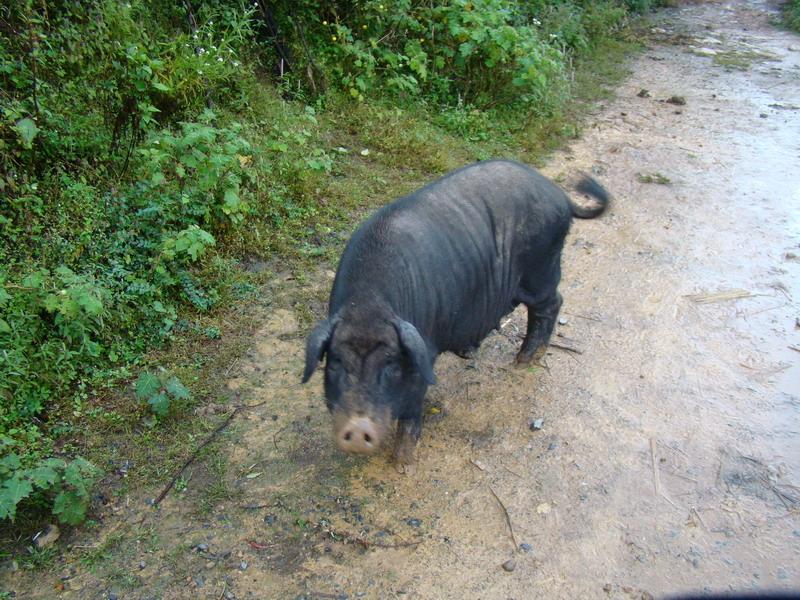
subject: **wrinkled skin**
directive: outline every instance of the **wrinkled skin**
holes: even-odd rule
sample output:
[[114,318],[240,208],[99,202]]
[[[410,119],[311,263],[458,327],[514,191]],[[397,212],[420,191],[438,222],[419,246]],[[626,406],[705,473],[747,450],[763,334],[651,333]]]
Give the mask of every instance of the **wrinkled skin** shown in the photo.
[[600,202],[598,207],[586,208],[575,205],[559,187],[529,167],[509,161],[491,161],[468,166],[382,208],[356,230],[342,256],[331,293],[328,319],[319,323],[308,338],[304,383],[325,356],[325,399],[333,417],[335,441],[347,452],[373,453],[388,436],[392,423],[397,423],[395,456],[399,471],[413,472],[415,449],[420,436],[423,401],[428,386],[434,383],[433,366],[437,355],[448,350],[462,356],[472,353],[491,330],[521,302],[528,307],[528,327],[516,361],[524,365],[543,356],[562,302],[559,292],[561,251],[573,216],[590,219],[602,213],[609,200],[604,188],[586,176],[577,188]]

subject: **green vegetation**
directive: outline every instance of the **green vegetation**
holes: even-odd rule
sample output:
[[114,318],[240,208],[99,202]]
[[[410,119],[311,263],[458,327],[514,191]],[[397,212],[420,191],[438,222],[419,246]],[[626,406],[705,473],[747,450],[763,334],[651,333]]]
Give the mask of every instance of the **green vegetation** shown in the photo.
[[[311,263],[333,256],[336,246],[323,241],[345,226],[369,198],[387,198],[423,178],[477,158],[513,154],[530,161],[562,138],[578,133],[566,101],[598,86],[593,77],[607,80],[620,54],[617,37],[631,12],[649,9],[648,1],[450,0],[438,3],[349,0],[251,4],[229,1],[168,3],[157,0],[105,1],[86,3],[12,0],[0,20],[0,463],[0,520],[48,509],[63,523],[76,524],[86,516],[91,486],[101,472],[79,455],[92,456],[85,429],[123,437],[137,423],[137,443],[169,458],[181,453],[160,442],[158,428],[176,427],[174,417],[209,395],[196,373],[222,334],[216,315],[253,297],[267,276],[244,266],[277,255]],[[192,356],[166,372],[140,369],[159,361],[150,352],[167,344]],[[193,440],[203,426],[187,431],[168,430],[164,437]],[[132,390],[121,387],[138,375]],[[225,490],[210,490],[213,501]]]
[[637,179],[640,183],[649,184],[669,185],[672,181],[666,176],[660,173],[656,173],[648,174],[639,173],[637,175]]
[[800,0],[791,0],[785,3],[784,10],[783,21],[785,26],[795,31],[800,32]]

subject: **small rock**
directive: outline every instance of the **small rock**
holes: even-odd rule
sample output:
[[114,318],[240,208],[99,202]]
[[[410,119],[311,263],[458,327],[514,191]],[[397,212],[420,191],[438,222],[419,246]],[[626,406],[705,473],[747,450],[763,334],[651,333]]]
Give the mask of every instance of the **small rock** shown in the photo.
[[271,525],[275,523],[277,519],[276,515],[271,514],[269,514],[265,516],[264,521],[267,525]]
[[60,538],[60,529],[54,524],[50,524],[41,532],[34,537],[34,543],[37,548],[46,548],[54,544]]
[[207,552],[209,548],[207,544],[203,543],[198,543],[195,547],[197,551],[202,552]]
[[568,324],[568,320],[564,317],[559,317],[558,321],[559,325],[566,325]]
[[363,156],[368,156],[370,153],[369,149],[365,149],[367,148],[360,150],[360,155]]
[[543,429],[543,420],[544,419],[540,418],[535,420],[530,424],[529,429],[532,431],[539,431]]
[[612,586],[610,583],[606,583],[602,588],[604,592],[609,593],[612,591]]
[[413,527],[418,528],[421,526],[422,522],[420,519],[415,518],[411,518],[406,521],[406,522],[409,526]]
[[666,100],[667,103],[677,105],[686,105],[686,101],[685,97],[676,95],[672,96]]
[[248,563],[245,561],[241,561],[239,565],[239,569],[242,571],[245,571],[248,567]]
[[637,94],[638,97],[643,98],[647,98],[651,96],[650,92],[646,89],[640,89],[640,90]]
[[532,546],[529,544],[524,542],[520,544],[520,549],[524,552],[528,553],[532,551]]
[[205,563],[205,568],[207,569],[211,569],[215,566],[215,562],[211,560],[210,560]]
[[761,118],[764,119],[768,118],[768,114],[763,112],[759,114],[760,119]]
[[138,563],[138,568],[141,570],[145,568],[146,566],[145,560],[144,562],[143,560]]
[[502,563],[501,567],[507,572],[512,572],[514,571],[516,566],[516,562],[514,558],[512,558]]
[[235,600],[236,597],[234,593],[229,590],[227,590],[223,593],[223,597],[227,600]]

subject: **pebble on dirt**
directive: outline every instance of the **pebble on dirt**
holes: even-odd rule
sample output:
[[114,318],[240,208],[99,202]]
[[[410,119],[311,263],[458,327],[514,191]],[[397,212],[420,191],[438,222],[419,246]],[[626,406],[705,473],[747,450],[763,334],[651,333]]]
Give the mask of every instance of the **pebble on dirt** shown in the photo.
[[516,563],[515,559],[511,558],[504,562],[501,565],[504,571],[511,572],[515,571]]
[[520,544],[520,549],[524,552],[528,553],[532,551],[532,546],[529,544],[524,542]]
[[54,544],[60,538],[60,529],[54,524],[49,525],[42,531],[34,537],[34,543],[37,548],[46,548]]
[[682,96],[674,95],[672,96],[666,100],[667,103],[677,105],[686,105],[686,99]]
[[638,97],[643,98],[647,98],[651,96],[650,92],[646,89],[641,89],[637,94]]
[[409,526],[413,527],[418,528],[421,526],[422,522],[420,519],[415,518],[411,518],[406,521],[406,522]]
[[530,423],[529,427],[531,431],[539,431],[543,429],[543,424],[544,420],[541,418],[535,420]]

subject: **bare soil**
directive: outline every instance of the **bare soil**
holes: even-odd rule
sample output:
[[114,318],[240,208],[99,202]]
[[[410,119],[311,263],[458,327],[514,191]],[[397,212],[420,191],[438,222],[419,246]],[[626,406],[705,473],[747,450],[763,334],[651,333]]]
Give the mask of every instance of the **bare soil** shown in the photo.
[[[524,309],[513,313],[469,361],[445,354],[436,365],[439,384],[430,391],[416,475],[399,475],[390,464],[388,452],[371,458],[344,457],[334,448],[318,375],[301,387],[304,334],[289,308],[266,313],[247,357],[231,369],[230,390],[245,407],[204,459],[216,467],[190,466],[183,482],[154,510],[143,502],[159,490],[149,490],[109,508],[100,526],[71,541],[71,554],[50,571],[3,572],[3,587],[21,598],[398,598],[651,598],[692,591],[800,589],[800,159],[800,37],[771,27],[775,7],[758,1],[690,4],[665,13],[653,31],[654,43],[635,62],[616,99],[596,109],[583,138],[551,158],[544,172],[558,179],[582,169],[593,173],[615,195],[611,211],[595,221],[576,222],[566,245],[562,291],[565,302],[554,342],[578,347],[580,354],[552,347],[540,368],[517,369],[511,366],[524,331]],[[321,270],[308,284],[328,288],[333,273]]]

